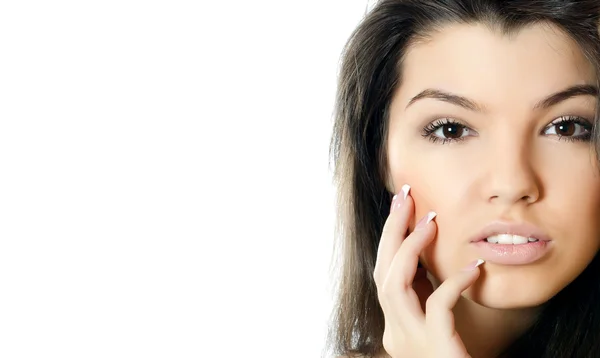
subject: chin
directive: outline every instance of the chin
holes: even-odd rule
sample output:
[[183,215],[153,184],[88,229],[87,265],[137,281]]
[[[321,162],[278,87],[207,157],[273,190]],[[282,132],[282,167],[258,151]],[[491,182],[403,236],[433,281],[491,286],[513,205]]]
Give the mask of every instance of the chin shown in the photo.
[[493,309],[504,310],[516,310],[534,308],[539,307],[547,303],[550,298],[530,297],[514,297],[514,295],[507,295],[494,293],[492,294],[471,294],[468,289],[467,291],[463,293],[463,297],[484,307]]
[[528,280],[524,279],[516,280],[511,280],[501,277],[491,277],[480,277],[478,281],[463,293],[463,297],[478,304],[488,308],[507,310],[523,309],[539,307],[545,304],[561,290],[561,287],[551,287],[547,286],[548,282],[544,280]]

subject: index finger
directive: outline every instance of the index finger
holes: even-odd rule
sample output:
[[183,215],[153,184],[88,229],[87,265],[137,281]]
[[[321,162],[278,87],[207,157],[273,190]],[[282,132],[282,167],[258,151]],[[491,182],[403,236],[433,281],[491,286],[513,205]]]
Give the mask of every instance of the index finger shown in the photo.
[[377,258],[374,273],[374,281],[383,283],[394,257],[401,245],[405,237],[408,227],[409,221],[414,211],[414,203],[411,196],[409,195],[410,185],[404,185],[400,193],[395,196],[390,209],[390,213],[384,225],[377,252]]

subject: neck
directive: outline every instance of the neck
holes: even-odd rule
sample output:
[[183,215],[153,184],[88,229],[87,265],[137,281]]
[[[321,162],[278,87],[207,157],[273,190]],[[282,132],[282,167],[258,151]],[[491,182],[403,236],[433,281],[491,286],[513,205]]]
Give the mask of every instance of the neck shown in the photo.
[[533,324],[536,317],[539,312],[539,308],[534,308],[507,310],[490,308],[482,306],[461,296],[453,311],[455,319],[455,327],[465,346],[470,354],[473,358],[486,357],[499,357],[506,348],[507,348]]

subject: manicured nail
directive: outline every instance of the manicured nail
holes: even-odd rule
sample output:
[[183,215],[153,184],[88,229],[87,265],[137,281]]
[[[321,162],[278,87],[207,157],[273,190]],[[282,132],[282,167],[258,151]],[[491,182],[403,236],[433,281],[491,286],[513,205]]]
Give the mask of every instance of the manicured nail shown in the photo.
[[405,184],[404,186],[403,184],[401,191],[402,195],[399,194],[394,196],[392,202],[391,206],[390,211],[393,211],[401,207],[404,202],[406,199],[410,190],[410,186]]
[[401,190],[403,194],[403,198],[405,201],[407,197],[411,188],[408,184],[406,184],[402,186]]
[[462,271],[472,271],[477,267],[484,263],[485,261],[481,259],[477,259],[477,260],[472,262],[464,268],[463,267]]
[[391,212],[395,209],[396,203],[398,196],[399,195],[394,195],[391,202],[390,211]]
[[428,214],[419,221],[415,228],[415,230],[417,229],[421,229],[425,227],[428,224],[435,218],[437,214],[434,212],[429,212]]

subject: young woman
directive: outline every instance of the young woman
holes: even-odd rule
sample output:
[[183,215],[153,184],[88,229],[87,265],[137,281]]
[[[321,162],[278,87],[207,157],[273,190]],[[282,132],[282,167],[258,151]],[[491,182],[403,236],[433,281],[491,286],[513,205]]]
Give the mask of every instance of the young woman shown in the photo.
[[329,339],[335,354],[351,357],[600,357],[600,174],[598,162],[599,133],[596,129],[599,111],[600,41],[598,31],[600,4],[599,0],[381,0],[353,33],[345,49],[340,76],[332,150],[339,193],[339,246],[340,267],[337,303]]

